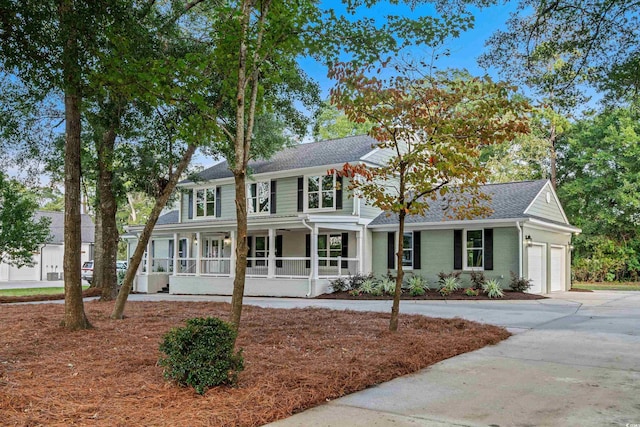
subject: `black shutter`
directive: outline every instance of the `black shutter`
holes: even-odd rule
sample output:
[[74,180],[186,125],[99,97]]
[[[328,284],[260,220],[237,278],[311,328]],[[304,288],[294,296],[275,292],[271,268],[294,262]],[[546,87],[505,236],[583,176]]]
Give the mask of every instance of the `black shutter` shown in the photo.
[[193,194],[195,190],[191,190],[188,194],[188,217],[189,219],[193,219],[193,202],[194,194]]
[[[248,236],[246,237],[247,245],[247,257],[250,257],[251,253],[252,241],[252,236]],[[252,267],[252,261],[248,260],[247,261],[247,267]]]
[[[342,233],[341,240],[342,245],[342,249],[341,256],[344,258],[348,258],[348,240],[349,234],[347,233]],[[344,268],[348,269],[348,262],[349,261],[345,260],[340,264],[342,264],[341,268]]]
[[[310,258],[311,256],[311,236],[310,234],[306,234],[305,239],[305,257]],[[306,260],[305,265],[306,268],[311,268],[311,260]]]
[[387,268],[391,270],[395,269],[395,233],[393,232],[388,232],[387,252]]
[[270,213],[275,215],[276,211],[276,180],[271,180],[270,185]]
[[[275,244],[275,254],[276,258],[282,257],[282,253],[283,237],[282,235],[276,235]],[[276,259],[276,268],[282,268],[283,266],[283,261],[281,260]]]
[[216,187],[215,198],[215,216],[217,217],[221,217],[221,187]]
[[297,210],[298,212],[302,212],[303,210],[304,194],[304,180],[303,176],[298,178],[297,191]]
[[454,230],[454,270],[462,270],[462,230]]
[[343,193],[342,186],[343,180],[342,176],[338,176],[337,178],[336,176],[336,209],[342,209],[343,207]]
[[421,231],[414,231],[413,234],[413,269],[421,269]]
[[493,229],[484,229],[484,270],[493,270]]

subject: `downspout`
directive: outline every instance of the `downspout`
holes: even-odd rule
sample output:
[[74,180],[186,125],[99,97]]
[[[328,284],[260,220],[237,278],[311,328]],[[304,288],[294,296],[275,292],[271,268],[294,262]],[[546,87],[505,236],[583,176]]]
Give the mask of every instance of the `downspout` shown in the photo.
[[47,244],[45,243],[40,249],[40,281],[43,281],[43,273],[42,269],[43,265],[43,251]]
[[519,246],[518,244],[519,252],[518,250],[519,256],[518,260],[519,262],[519,277],[523,277],[523,230],[521,226],[520,222],[516,222],[516,226],[518,230],[518,238]]
[[[311,266],[310,273],[310,275],[308,279],[308,291],[305,297],[307,298],[310,297],[311,293],[312,286],[313,266]],[[307,228],[310,230],[310,235],[313,236],[313,227],[312,227],[305,222],[305,218],[302,218],[302,224]]]

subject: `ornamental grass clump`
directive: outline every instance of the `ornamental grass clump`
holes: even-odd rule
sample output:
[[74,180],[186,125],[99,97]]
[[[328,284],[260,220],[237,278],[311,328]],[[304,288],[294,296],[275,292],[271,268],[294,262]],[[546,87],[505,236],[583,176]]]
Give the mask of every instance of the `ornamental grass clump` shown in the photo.
[[455,276],[450,276],[444,278],[441,283],[442,283],[439,292],[442,296],[447,296],[456,291],[460,288],[460,284],[459,279]]
[[244,368],[242,351],[234,352],[234,344],[237,334],[234,328],[228,323],[215,317],[187,319],[186,326],[171,329],[165,336],[159,348],[166,356],[160,358],[158,364],[164,368],[164,375],[166,379],[174,381],[180,385],[193,387],[198,394],[204,394],[209,388],[219,385],[234,385],[237,381],[237,376]]
[[483,292],[486,293],[489,298],[503,298],[504,294],[500,284],[497,280],[493,279],[487,281],[483,286]]
[[411,296],[421,296],[425,294],[428,288],[426,281],[421,275],[415,275],[408,279],[408,286],[409,292]]

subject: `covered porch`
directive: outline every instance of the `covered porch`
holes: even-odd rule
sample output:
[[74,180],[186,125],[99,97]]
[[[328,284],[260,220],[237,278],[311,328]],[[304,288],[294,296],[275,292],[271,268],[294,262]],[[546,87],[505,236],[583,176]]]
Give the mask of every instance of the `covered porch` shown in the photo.
[[[362,224],[346,223],[309,222],[297,217],[295,221],[276,224],[249,224],[247,240],[248,245],[245,294],[259,296],[282,296],[303,297],[316,296],[328,291],[330,279],[364,273],[364,248],[365,228]],[[232,295],[236,261],[235,252],[237,239],[235,228],[201,224],[198,230],[175,230],[171,233],[163,232],[155,233],[149,243],[138,277],[136,291],[154,293],[169,285],[170,294],[209,294]]]

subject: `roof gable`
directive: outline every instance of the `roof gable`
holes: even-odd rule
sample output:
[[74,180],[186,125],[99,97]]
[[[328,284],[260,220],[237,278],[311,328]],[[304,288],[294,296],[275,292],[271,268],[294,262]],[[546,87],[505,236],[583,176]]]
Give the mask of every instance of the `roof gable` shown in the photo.
[[[35,220],[45,217],[51,219],[50,230],[52,238],[48,243],[60,244],[64,243],[64,212],[44,211],[36,211],[34,215]],[[95,226],[90,216],[86,214],[81,214],[81,241],[84,243],[94,243],[95,233]]]
[[551,183],[548,180],[545,185],[538,193],[525,210],[524,213],[530,216],[546,219],[565,224],[569,224],[569,222]]
[[[321,166],[326,166],[358,161],[374,150],[378,142],[367,135],[360,135],[343,138],[296,145],[285,149],[275,154],[269,160],[256,160],[249,163],[252,174],[257,174],[314,167]],[[226,160],[204,170],[198,174],[198,180],[205,181],[233,177]],[[193,182],[192,180],[183,180],[181,184]]]

